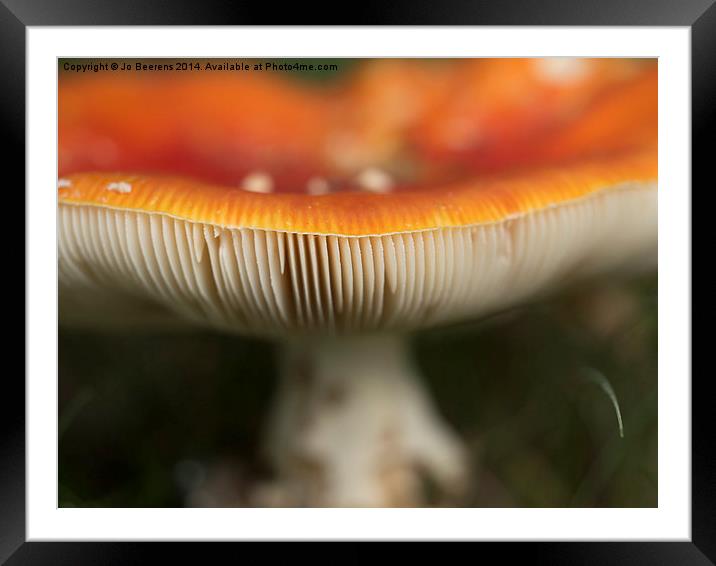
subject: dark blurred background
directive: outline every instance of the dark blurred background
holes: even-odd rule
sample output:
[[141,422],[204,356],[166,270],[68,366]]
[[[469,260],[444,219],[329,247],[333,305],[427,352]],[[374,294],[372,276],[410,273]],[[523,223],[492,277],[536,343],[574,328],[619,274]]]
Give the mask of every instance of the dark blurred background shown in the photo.
[[[532,507],[649,507],[657,505],[657,279],[653,274],[623,283],[601,281],[567,291],[558,298],[505,313],[482,322],[422,332],[414,336],[413,349],[440,411],[469,444],[473,462],[473,487],[463,506]],[[273,343],[214,333],[100,333],[59,328],[59,506],[157,507],[186,505],[186,497],[210,481],[225,491],[225,505],[246,505],[248,487],[267,476],[260,449],[262,431],[276,380],[276,349]],[[623,419],[623,439],[608,389],[614,391]]]

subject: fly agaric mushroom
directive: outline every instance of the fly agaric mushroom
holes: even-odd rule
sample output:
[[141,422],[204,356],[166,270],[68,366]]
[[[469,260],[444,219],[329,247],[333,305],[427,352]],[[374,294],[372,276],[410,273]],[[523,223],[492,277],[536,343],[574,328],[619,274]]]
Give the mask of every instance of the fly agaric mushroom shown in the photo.
[[322,88],[304,86],[267,74],[100,75],[92,78],[62,78],[59,93],[59,270],[61,302],[72,301],[68,318],[92,297],[111,298],[117,318],[134,305],[134,315],[164,313],[196,324],[273,339],[283,345],[282,378],[270,428],[270,454],[278,477],[283,505],[350,506],[414,505],[420,502],[420,474],[427,474],[447,493],[461,490],[466,480],[466,453],[457,437],[438,415],[417,376],[404,336],[416,329],[485,315],[551,291],[567,280],[655,259],[657,166],[656,67],[652,61],[539,59],[463,61],[423,64],[412,61],[369,61],[349,82]]

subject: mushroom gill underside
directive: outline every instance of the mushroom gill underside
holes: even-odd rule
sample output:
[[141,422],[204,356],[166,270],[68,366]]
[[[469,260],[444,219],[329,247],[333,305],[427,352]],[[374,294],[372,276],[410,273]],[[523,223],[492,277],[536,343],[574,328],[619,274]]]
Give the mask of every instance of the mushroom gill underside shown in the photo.
[[[343,333],[416,328],[468,318],[502,308],[552,288],[562,281],[655,258],[656,182],[632,182],[595,192],[590,195],[496,222],[380,235],[352,236],[295,233],[263,229],[222,227],[161,214],[91,205],[59,204],[59,274],[61,294],[65,299],[97,293],[124,296],[146,308],[147,299],[184,320],[241,333],[272,337],[303,333]],[[119,322],[132,311],[116,308],[113,315]]]

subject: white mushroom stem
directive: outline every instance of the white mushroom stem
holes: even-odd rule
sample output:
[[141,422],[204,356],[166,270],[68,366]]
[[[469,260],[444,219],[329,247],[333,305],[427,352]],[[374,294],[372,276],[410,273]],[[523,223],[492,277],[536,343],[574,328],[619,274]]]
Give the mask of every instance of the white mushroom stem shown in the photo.
[[458,496],[466,486],[466,454],[461,444],[433,407],[428,394],[418,379],[405,342],[394,336],[373,336],[369,337],[329,338],[294,341],[287,347],[282,364],[282,379],[269,432],[270,457],[278,476],[277,485],[262,491],[264,499],[256,504],[356,507],[411,506],[423,503],[424,479],[430,479],[442,494]]

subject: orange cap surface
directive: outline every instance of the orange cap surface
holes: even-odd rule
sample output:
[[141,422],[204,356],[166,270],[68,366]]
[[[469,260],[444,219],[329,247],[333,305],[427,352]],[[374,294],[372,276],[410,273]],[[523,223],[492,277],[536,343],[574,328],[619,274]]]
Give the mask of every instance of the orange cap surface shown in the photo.
[[59,91],[59,203],[60,288],[81,301],[94,294],[108,300],[116,294],[158,304],[187,319],[232,330],[272,335],[309,330],[346,332],[391,328],[410,328],[483,314],[544,292],[567,279],[654,257],[656,241],[657,117],[657,69],[655,60],[555,59],[430,60],[369,60],[340,82],[316,86],[268,73],[230,73],[100,74],[89,77],[61,77]]
[[[60,202],[111,207],[157,213],[229,227],[245,227],[322,234],[370,235],[490,222],[573,199],[626,182],[656,179],[657,106],[656,65],[626,60],[563,60],[499,59],[423,64],[407,61],[375,61],[344,84],[320,88],[261,73],[104,76],[61,80],[59,99],[59,146]],[[115,182],[131,183],[131,192],[111,191],[105,187]],[[265,184],[254,191],[242,184],[257,175]]]

